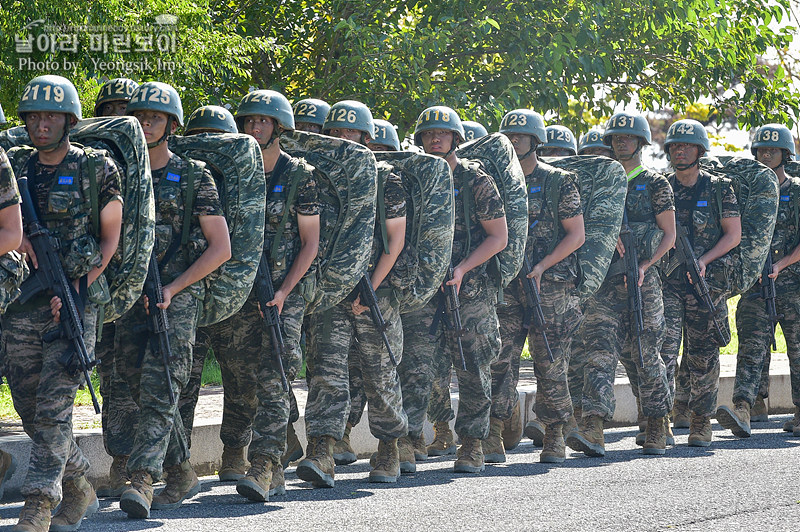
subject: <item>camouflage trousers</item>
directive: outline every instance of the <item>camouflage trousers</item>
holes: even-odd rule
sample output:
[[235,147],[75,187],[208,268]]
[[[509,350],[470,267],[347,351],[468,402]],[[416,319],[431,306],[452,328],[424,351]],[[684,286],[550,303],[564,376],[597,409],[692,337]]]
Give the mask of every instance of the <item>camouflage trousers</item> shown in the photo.
[[[736,311],[736,322],[739,340],[736,374],[733,396],[733,402],[743,400],[752,406],[763,385],[763,374],[766,373],[768,383],[771,342],[769,317],[766,311],[764,300],[757,297],[748,297],[759,293],[760,287],[758,283],[742,296]],[[792,395],[793,403],[800,407],[800,291],[778,293],[776,300],[776,311],[780,317],[779,322],[785,336],[790,367]]]
[[665,365],[660,355],[665,333],[664,306],[659,272],[650,268],[645,274],[641,288],[643,324],[644,331],[640,334],[643,364],[639,360],[637,341],[632,332],[632,316],[627,307],[627,290],[622,276],[607,278],[594,296],[586,310],[584,325],[587,359],[582,402],[583,415],[597,415],[610,422],[615,409],[614,383],[617,364],[622,352],[632,353],[637,369],[638,390],[643,414],[649,417],[664,417],[672,408],[672,395],[668,387]]
[[188,382],[191,369],[197,322],[200,311],[200,302],[186,290],[174,296],[166,312],[171,328],[168,334],[172,356],[169,364],[172,389],[176,399],[176,405],[170,405],[167,380],[161,355],[151,349],[150,338],[145,329],[146,319],[143,303],[139,302],[116,322],[115,342],[119,372],[123,375],[140,410],[138,423],[139,429],[136,434],[127,467],[130,473],[143,469],[157,479],[161,477],[163,469],[179,464],[189,458],[189,448],[178,408],[177,401]]
[[208,331],[214,326],[197,329],[193,351],[191,368],[189,378],[178,399],[178,412],[181,417],[188,446],[191,450],[193,425],[196,407],[202,382],[202,374],[209,348],[212,346],[212,338]]
[[535,403],[535,412],[538,419],[546,425],[567,421],[572,414],[572,404],[568,388],[567,375],[572,337],[583,319],[575,286],[573,282],[556,282],[545,279],[541,284],[540,293],[542,308],[546,324],[545,329],[554,360],[550,361],[541,332],[532,327],[528,336],[529,349],[534,362],[534,371],[537,383]]
[[366,405],[366,396],[361,369],[358,363],[358,358],[355,354],[352,348],[348,356],[349,387],[350,401],[350,410],[347,421],[350,425],[355,426],[360,422]]
[[[309,320],[307,365],[309,378],[309,390],[305,414],[307,437],[333,436],[337,440],[342,438],[350,410],[349,372],[348,359],[352,356],[360,370],[368,407],[370,432],[380,440],[395,439],[408,433],[408,420],[404,411],[397,369],[392,364],[381,335],[374,326],[369,311],[356,316],[351,309],[352,298],[348,298],[328,311],[312,315]],[[386,333],[398,364],[403,358],[403,329],[398,307],[389,294],[378,292],[378,303],[387,325]]]
[[[664,283],[663,293],[666,330],[665,340],[661,351],[666,367],[667,377],[675,403],[682,402],[688,403],[690,410],[698,416],[714,416],[716,411],[720,369],[719,351],[713,319],[703,305],[697,298],[693,289],[688,283],[669,281]],[[711,297],[717,311],[717,318],[721,325],[729,330],[726,300],[726,295],[722,293],[712,292]],[[686,364],[685,382],[682,386],[679,378],[676,387],[676,371],[681,340],[683,340],[683,354],[681,365]]]
[[504,295],[505,303],[497,306],[497,313],[502,346],[498,359],[491,364],[492,386],[492,400],[491,417],[503,420],[510,419],[518,400],[517,384],[519,380],[520,364],[520,359],[528,333],[530,322],[530,312],[524,303],[525,297],[519,280],[514,280],[507,288]]
[[427,412],[427,417],[431,423],[444,422],[449,422],[455,418],[455,413],[452,407],[451,394],[451,386],[453,371],[453,363],[449,357],[438,357],[434,359],[431,369],[433,377],[432,381],[431,390]]
[[102,339],[96,342],[95,350],[98,363],[97,367],[100,380],[100,393],[103,399],[101,420],[104,448],[109,456],[130,456],[137,428],[139,410],[131,395],[126,381],[120,374],[117,368],[117,356],[114,347],[115,323],[103,324]]
[[[569,391],[573,407],[573,409],[581,407],[585,382],[588,353],[585,346],[586,330],[586,320],[583,320],[577,329],[573,337],[570,348],[567,376]],[[594,296],[591,296],[584,304],[581,308],[589,310],[592,307]]]
[[[3,372],[8,381],[15,410],[20,416],[25,431],[32,441],[28,471],[21,491],[24,496],[42,495],[57,504],[62,498],[62,478],[75,479],[85,475],[90,465],[75,442],[72,430],[72,412],[77,389],[84,379],[82,373],[74,376],[67,373],[58,361],[63,352],[71,349],[70,342],[60,338],[48,343],[42,341],[42,335],[58,327],[53,320],[49,305],[49,298],[44,296],[39,305],[29,302],[24,310],[11,307],[11,311],[2,317],[2,348],[4,363]],[[87,304],[84,315],[84,341],[90,354],[94,354],[97,312],[95,305]]]

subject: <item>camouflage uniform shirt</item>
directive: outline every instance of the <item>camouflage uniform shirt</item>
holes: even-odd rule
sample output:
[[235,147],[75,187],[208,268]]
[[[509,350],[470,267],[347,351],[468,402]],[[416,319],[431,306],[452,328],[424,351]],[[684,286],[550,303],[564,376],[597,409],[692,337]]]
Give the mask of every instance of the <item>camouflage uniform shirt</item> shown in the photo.
[[[775,228],[771,243],[771,249],[777,251],[777,256],[773,257],[774,262],[791,253],[796,246],[800,237],[800,229],[795,214],[795,202],[800,202],[800,178],[788,177],[780,187],[779,196],[779,204]],[[790,266],[775,279],[777,293],[800,290],[800,263],[795,263]]]
[[14,175],[10,163],[4,150],[0,146],[0,210],[10,206],[19,204],[21,200]]
[[[385,219],[391,219],[406,217],[406,196],[401,177],[394,172],[386,172],[385,179],[383,186],[383,199],[385,211]],[[377,264],[380,258],[380,254],[388,251],[383,248],[382,233],[380,219],[376,215],[376,220],[369,271],[373,271]],[[388,286],[388,277],[382,282],[382,286]],[[382,173],[379,172],[379,179],[383,178]]]

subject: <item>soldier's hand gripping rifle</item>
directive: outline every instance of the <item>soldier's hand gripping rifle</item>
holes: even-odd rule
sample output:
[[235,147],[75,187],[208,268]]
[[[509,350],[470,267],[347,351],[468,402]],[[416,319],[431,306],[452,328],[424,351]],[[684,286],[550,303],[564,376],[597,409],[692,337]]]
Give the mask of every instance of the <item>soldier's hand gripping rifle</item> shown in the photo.
[[769,276],[772,272],[774,265],[772,255],[772,249],[768,254],[764,267],[762,271],[759,296],[765,301],[765,306],[770,324],[770,330],[771,344],[773,349],[777,349],[775,336],[776,330],[776,325],[783,316],[777,314],[776,305],[776,295],[775,280]]
[[644,328],[642,295],[639,283],[639,260],[635,237],[632,232],[625,212],[623,216],[623,224],[620,237],[625,252],[622,257],[626,279],[628,306],[631,322],[631,333],[636,336],[640,366],[644,366],[641,338]]
[[40,222],[29,191],[27,178],[23,177],[18,180],[19,189],[22,197],[22,209],[26,224],[26,233],[38,260],[38,267],[21,286],[20,302],[24,303],[39,293],[52,293],[61,299],[59,328],[42,335],[43,341],[48,343],[60,338],[66,339],[72,346],[59,357],[59,363],[69,374],[74,376],[82,372],[87,386],[90,392],[95,412],[100,414],[100,407],[91,382],[90,372],[96,363],[93,357],[88,351],[83,338],[84,328],[82,318],[82,312],[85,305],[85,294],[79,295],[65,273],[57,250],[59,243]]
[[360,304],[369,308],[373,324],[382,336],[383,341],[387,349],[391,363],[396,367],[397,363],[388,339],[386,332],[388,326],[378,305],[377,297],[373,287],[366,274],[358,281],[358,289],[360,297]]
[[264,322],[270,334],[275,367],[279,371],[283,392],[288,392],[289,388],[283,364],[283,357],[286,353],[286,347],[281,328],[279,312],[276,306],[266,305],[275,298],[275,292],[271,275],[271,271],[266,253],[262,252],[255,281],[256,293]]
[[169,338],[169,331],[170,327],[166,309],[159,308],[158,304],[163,303],[163,288],[155,248],[149,261],[147,274],[144,285],[144,293],[148,300],[148,310],[146,320],[146,324],[150,339],[151,349],[155,355],[157,351],[162,360],[170,404],[175,406],[175,396],[172,386],[170,364],[173,358]]
[[454,275],[454,269],[452,265],[448,269],[443,286],[444,292],[443,296],[445,301],[445,306],[448,317],[447,321],[450,328],[454,333],[456,337],[460,358],[461,368],[466,371],[466,361],[461,338],[465,335],[466,331],[462,324],[460,312],[460,301],[455,285],[448,285],[448,281],[452,280]]
[[528,304],[532,312],[532,326],[541,332],[545,347],[547,351],[550,363],[554,362],[554,359],[545,330],[545,320],[542,309],[540,295],[535,279],[527,277],[532,271],[531,261],[525,254],[523,265],[523,274],[521,278]]
[[709,289],[704,277],[700,276],[700,271],[699,264],[694,252],[686,230],[679,222],[676,225],[677,232],[676,249],[666,270],[666,274],[670,275],[679,264],[684,264],[690,277],[695,292],[698,298],[706,308],[712,318],[720,345],[727,345],[730,341],[730,335],[721,325],[716,315],[716,309],[711,298]]

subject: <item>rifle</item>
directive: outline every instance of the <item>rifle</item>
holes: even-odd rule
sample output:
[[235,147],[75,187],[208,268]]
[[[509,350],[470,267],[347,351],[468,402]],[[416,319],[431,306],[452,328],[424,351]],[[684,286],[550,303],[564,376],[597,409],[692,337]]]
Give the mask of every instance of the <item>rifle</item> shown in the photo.
[[534,279],[526,277],[532,272],[532,267],[530,259],[525,254],[523,265],[523,273],[521,279],[526,296],[528,304],[532,311],[532,325],[540,331],[547,351],[550,363],[554,362],[554,358],[548,340],[545,330],[545,320],[541,305],[541,301],[538,288]]
[[[91,382],[90,371],[97,363],[88,351],[83,338],[84,329],[82,315],[85,298],[80,296],[65,274],[57,249],[60,243],[39,220],[28,186],[27,177],[22,177],[17,181],[22,198],[22,209],[26,224],[26,232],[37,258],[39,266],[21,286],[20,303],[25,303],[37,294],[51,292],[61,300],[62,304],[60,315],[59,328],[49,331],[42,336],[43,341],[48,343],[60,338],[68,340],[71,344],[71,349],[66,350],[59,358],[59,363],[67,373],[73,376],[82,371],[91,396],[95,411],[98,415],[101,411]],[[80,311],[76,301],[80,301],[81,305]],[[84,277],[81,285],[86,285]]]
[[447,282],[453,279],[454,269],[451,264],[448,269],[443,286],[444,292],[443,296],[445,304],[443,310],[446,310],[450,317],[447,321],[450,328],[455,334],[457,342],[462,370],[466,370],[466,361],[461,338],[465,335],[466,331],[462,325],[460,313],[460,300],[455,285],[448,285]]
[[275,365],[280,374],[283,391],[288,392],[289,388],[283,364],[283,357],[286,353],[286,347],[280,325],[280,317],[276,306],[268,306],[267,303],[273,300],[275,293],[271,275],[271,271],[266,253],[262,251],[255,282],[256,293],[266,327],[270,332],[273,356],[275,357]]
[[760,284],[760,293],[756,296],[764,299],[766,311],[770,322],[770,336],[772,340],[771,344],[773,349],[777,349],[775,335],[776,325],[783,315],[777,315],[776,304],[776,295],[775,280],[768,275],[772,273],[773,268],[772,249],[768,255],[762,272]]
[[641,338],[644,329],[642,296],[639,284],[639,262],[636,242],[628,221],[627,212],[624,212],[622,229],[620,233],[620,238],[625,251],[622,257],[626,279],[628,309],[631,316],[631,331],[636,337],[639,357],[640,367],[644,366]]
[[380,309],[378,305],[377,297],[373,287],[366,275],[358,281],[358,288],[360,296],[360,301],[362,305],[369,307],[370,312],[373,324],[382,336],[383,341],[387,349],[391,363],[396,367],[397,363],[389,342],[386,332],[388,326],[383,317]]
[[704,277],[701,276],[698,262],[694,252],[686,230],[679,222],[676,225],[677,230],[676,249],[672,257],[666,270],[666,273],[669,277],[679,264],[684,264],[690,277],[695,292],[699,300],[703,303],[713,320],[718,339],[721,341],[721,345],[727,345],[731,339],[729,333],[723,329],[716,315],[716,309],[711,298],[709,289]]
[[148,310],[146,323],[150,338],[151,351],[160,353],[163,364],[170,405],[175,405],[175,396],[172,386],[170,369],[169,365],[173,358],[168,333],[170,327],[166,309],[159,308],[158,304],[163,302],[163,288],[155,248],[149,261],[147,274],[144,285],[144,293],[148,299]]

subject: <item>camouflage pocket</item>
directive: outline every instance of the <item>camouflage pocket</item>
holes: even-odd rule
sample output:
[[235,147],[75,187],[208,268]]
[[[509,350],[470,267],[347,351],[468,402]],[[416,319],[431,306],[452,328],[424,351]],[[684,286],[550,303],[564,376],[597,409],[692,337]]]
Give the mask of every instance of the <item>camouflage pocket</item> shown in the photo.
[[313,301],[316,293],[316,288],[317,282],[316,273],[312,272],[304,276],[297,285],[298,293],[302,296],[306,303],[309,303]]
[[73,280],[81,278],[94,268],[102,266],[102,257],[99,245],[95,239],[90,235],[86,234],[71,241],[67,244],[66,249],[62,249],[62,259],[65,272],[68,278]]
[[20,287],[23,282],[28,276],[30,272],[24,256],[15,251],[12,251],[0,256],[0,313],[4,313],[6,309],[20,294]]
[[63,214],[72,212],[77,200],[76,194],[77,193],[65,190],[57,190],[53,189],[49,194],[47,204],[49,213],[58,214]]
[[413,284],[419,274],[419,258],[417,249],[412,244],[407,242],[401,253],[395,263],[389,275],[389,282],[391,286],[399,291],[401,291]]
[[725,293],[729,293],[731,289],[731,281],[732,267],[729,263],[727,255],[716,260],[707,266],[706,275],[706,280],[710,288],[716,292]]
[[110,290],[107,281],[105,274],[101,274],[88,288],[88,300],[93,303],[99,306],[103,306],[111,302]]

